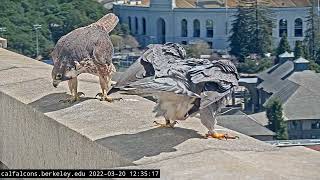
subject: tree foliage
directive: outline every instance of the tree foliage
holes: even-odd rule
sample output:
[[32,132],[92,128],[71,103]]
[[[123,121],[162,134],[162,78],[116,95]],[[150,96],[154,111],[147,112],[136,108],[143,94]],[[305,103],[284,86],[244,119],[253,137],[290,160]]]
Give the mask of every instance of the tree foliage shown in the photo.
[[295,43],[295,47],[294,52],[295,58],[299,58],[302,57],[306,58],[304,55],[304,48],[302,42],[303,41],[296,41]]
[[111,33],[111,40],[115,48],[115,50],[120,51],[127,48],[136,48],[140,47],[140,45],[138,41],[131,35],[130,36],[130,31],[128,25],[126,24],[121,24],[119,23]]
[[205,54],[209,54],[210,49],[209,44],[205,41],[198,39],[200,40],[196,40],[185,46],[186,52],[188,57],[193,57],[198,58],[202,55]]
[[8,45],[10,49],[28,56],[34,57],[36,52],[35,39],[35,32],[33,29],[33,24],[39,24],[43,26],[39,31],[39,44],[40,52],[45,58],[51,51],[51,50],[60,37],[77,28],[92,23],[107,13],[103,6],[97,2],[90,0],[48,0],[44,1],[36,0],[1,0],[0,7],[0,27],[6,27],[7,31],[1,35],[8,39]]
[[261,72],[267,69],[268,68],[270,68],[273,64],[272,60],[269,58],[262,58],[264,59],[257,60],[245,59],[245,62],[237,64],[237,68],[240,73],[244,73],[253,74]]
[[313,60],[320,64],[320,53],[316,53],[319,52],[320,52],[320,17],[317,11],[317,2],[316,0],[312,0],[312,6],[309,11],[309,15],[307,18],[307,25],[308,29],[306,31],[305,41],[307,45],[308,50],[310,55],[311,60]]
[[232,28],[231,30],[232,34],[229,39],[231,49],[230,53],[238,57],[242,61],[250,54],[257,54],[263,56],[272,50],[272,29],[274,25],[272,17],[272,13],[268,7],[270,0],[240,0],[237,14],[235,15],[235,19],[232,23]]
[[276,99],[271,99],[273,100],[270,100],[266,108],[267,108],[266,113],[268,120],[269,118],[269,124],[268,122],[269,129],[270,129],[276,133],[276,139],[284,140],[288,139],[287,125],[283,118],[283,114],[282,112],[283,110],[282,105],[280,101]]
[[287,35],[285,34],[283,34],[280,41],[277,49],[277,54],[276,52],[277,56],[278,56],[286,52],[291,52],[291,48],[287,38]]

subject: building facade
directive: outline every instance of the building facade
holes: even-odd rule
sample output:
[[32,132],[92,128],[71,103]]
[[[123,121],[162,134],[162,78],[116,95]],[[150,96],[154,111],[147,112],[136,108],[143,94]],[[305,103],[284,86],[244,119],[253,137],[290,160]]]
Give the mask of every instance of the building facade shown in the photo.
[[[201,39],[207,42],[214,49],[227,49],[229,44],[227,39],[230,35],[231,26],[234,16],[237,11],[237,0],[149,0],[126,0],[115,2],[113,7],[114,11],[119,17],[121,23],[126,23],[134,36],[135,36],[143,47],[151,43],[156,43],[175,42],[183,44],[187,44],[195,40]],[[304,40],[305,32],[307,25],[306,20],[311,3],[307,0],[296,1],[286,0],[279,1],[273,0],[272,9],[274,14],[275,26],[273,30],[274,45],[277,45],[280,40],[283,33],[287,33],[289,42],[293,49],[296,40]]]

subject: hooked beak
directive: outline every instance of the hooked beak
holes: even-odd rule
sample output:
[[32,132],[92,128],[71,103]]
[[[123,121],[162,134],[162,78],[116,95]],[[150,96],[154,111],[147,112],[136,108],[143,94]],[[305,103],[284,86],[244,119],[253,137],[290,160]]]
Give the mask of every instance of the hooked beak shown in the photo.
[[52,84],[53,86],[53,87],[57,88],[57,87],[60,82],[61,81],[56,81],[54,80]]

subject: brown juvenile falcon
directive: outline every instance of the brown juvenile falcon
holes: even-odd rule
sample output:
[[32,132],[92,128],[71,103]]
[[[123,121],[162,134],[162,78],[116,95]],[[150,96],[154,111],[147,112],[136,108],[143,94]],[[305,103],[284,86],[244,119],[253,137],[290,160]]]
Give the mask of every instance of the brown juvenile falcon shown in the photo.
[[85,94],[77,91],[77,76],[82,73],[90,73],[99,76],[100,84],[103,93],[96,94],[103,100],[110,102],[118,99],[108,97],[107,94],[111,86],[111,77],[113,72],[115,72],[115,68],[112,63],[113,47],[109,34],[117,24],[119,20],[117,16],[112,13],[109,13],[96,22],[84,27],[76,29],[64,36],[58,41],[51,55],[53,59],[54,65],[52,72],[53,86],[57,87],[60,82],[67,80],[72,97],[64,101],[69,102],[74,102],[79,100],[81,95]]

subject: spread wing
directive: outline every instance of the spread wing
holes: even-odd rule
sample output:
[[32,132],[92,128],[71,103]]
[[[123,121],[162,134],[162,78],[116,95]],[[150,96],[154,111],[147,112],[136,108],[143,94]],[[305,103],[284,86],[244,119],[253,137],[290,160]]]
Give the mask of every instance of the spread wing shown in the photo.
[[237,86],[239,77],[236,68],[232,62],[228,60],[211,61],[204,59],[185,59],[184,49],[181,51],[177,45],[170,43],[171,44],[159,45],[152,45],[149,48],[133,66],[128,69],[119,85],[126,85],[133,88],[136,93],[142,95],[144,94],[149,95],[156,94],[160,92],[171,92],[179,95],[183,95],[193,97],[201,98],[200,108],[204,108],[218,101],[229,94],[234,86]]
[[128,86],[136,89],[137,94],[145,95],[156,94],[160,92],[172,92],[177,94],[186,95],[194,97],[200,97],[199,95],[189,90],[189,83],[187,82],[186,73],[189,67],[185,66],[179,66],[182,64],[176,63],[185,58],[185,53],[184,49],[180,45],[172,43],[168,43],[164,45],[150,45],[138,61],[131,66],[122,76],[115,87]]
[[[172,43],[168,43],[164,45],[152,44],[147,47],[147,49],[140,58],[123,73],[117,83],[115,88],[120,88],[130,84],[131,83],[139,80],[146,77],[159,77],[166,76],[168,72],[167,72],[170,68],[170,64],[178,59],[185,58],[185,52],[182,46]],[[177,47],[174,49],[168,47],[172,46]]]
[[[192,82],[192,83],[197,84],[203,84],[203,86],[201,94],[201,98],[200,109],[202,109],[219,100],[228,95],[231,91],[233,87],[238,85],[239,76],[236,68],[232,62],[228,60],[217,60],[219,61],[214,61],[203,63],[199,66],[196,66],[189,71],[188,76]],[[189,62],[192,63],[194,62]]]

